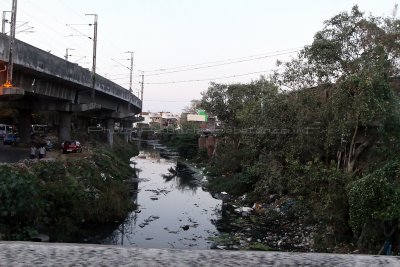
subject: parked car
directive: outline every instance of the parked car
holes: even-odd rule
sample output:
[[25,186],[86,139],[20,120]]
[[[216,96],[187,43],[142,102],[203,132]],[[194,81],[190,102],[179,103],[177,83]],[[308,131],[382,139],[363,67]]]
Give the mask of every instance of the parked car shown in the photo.
[[19,142],[19,138],[17,134],[15,133],[10,133],[6,134],[6,135],[3,140],[3,144],[6,145],[14,145]]
[[13,130],[11,125],[4,124],[0,124],[0,139],[4,139],[8,133],[12,133],[12,129]]
[[82,147],[79,141],[75,140],[71,140],[73,141],[66,141],[61,144],[61,146],[64,154],[65,153],[73,153],[82,152]]

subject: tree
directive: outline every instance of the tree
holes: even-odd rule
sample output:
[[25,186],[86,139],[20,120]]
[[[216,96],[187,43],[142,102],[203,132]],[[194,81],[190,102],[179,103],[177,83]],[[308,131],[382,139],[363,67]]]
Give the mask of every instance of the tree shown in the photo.
[[363,153],[377,141],[376,134],[371,134],[371,128],[381,131],[387,130],[388,123],[392,123],[397,111],[396,100],[390,82],[390,77],[399,74],[399,66],[398,62],[400,50],[400,21],[390,18],[366,17],[355,5],[350,13],[344,12],[325,22],[325,28],[315,34],[313,43],[302,50],[297,58],[285,64],[285,70],[281,76],[276,76],[276,80],[282,85],[298,90],[311,87],[324,88],[329,96],[326,104],[321,112],[321,116],[327,130],[326,145],[327,149],[336,147],[338,165],[350,173],[356,171],[356,163]]
[[199,110],[200,100],[193,99],[192,101],[191,99],[190,105],[186,106],[183,110],[183,112],[188,113],[197,113],[198,108]]
[[267,98],[278,94],[278,88],[263,77],[260,78],[260,79],[249,84],[233,84],[229,85],[213,83],[210,86],[207,91],[202,93],[202,99],[199,106],[204,109],[210,114],[217,116],[219,120],[223,123],[227,132],[231,132],[234,142],[234,147],[239,148],[241,132],[250,128],[257,126],[265,109],[265,102]]
[[[228,163],[237,165],[229,179],[244,182],[264,199],[266,192],[291,195],[302,201],[307,201],[314,210],[311,214],[319,214],[318,221],[329,224],[334,233],[343,233],[350,225],[355,233],[368,231],[389,220],[392,226],[399,223],[400,188],[397,176],[381,175],[387,163],[394,160],[397,164],[400,150],[400,126],[399,101],[393,85],[393,78],[400,75],[400,21],[394,17],[388,18],[365,16],[355,5],[350,12],[343,12],[326,21],[323,29],[315,34],[312,44],[301,50],[295,59],[283,64],[283,71],[276,72],[269,82],[263,78],[248,84],[235,84],[229,85],[212,83],[201,99],[201,107],[219,118],[227,128],[246,130],[256,130],[256,134],[246,131],[224,136],[225,140],[232,141],[234,149],[220,150],[220,157]],[[396,225],[391,231],[385,231],[393,236],[398,230]],[[381,236],[379,230],[374,233],[378,243]],[[348,215],[351,219],[348,226]]]

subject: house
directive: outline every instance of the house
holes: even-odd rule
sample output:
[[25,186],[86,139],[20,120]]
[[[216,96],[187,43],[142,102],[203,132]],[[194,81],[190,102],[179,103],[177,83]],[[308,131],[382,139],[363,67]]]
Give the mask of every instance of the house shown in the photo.
[[193,113],[183,113],[182,112],[180,122],[181,120],[181,124],[188,123],[194,124],[195,125],[200,129],[207,129],[212,131],[216,129],[215,128],[217,123],[217,118],[215,117],[209,117],[204,110],[198,110],[197,114]]
[[161,112],[161,126],[166,127],[170,126],[174,126],[178,125],[178,120],[177,116],[176,116],[169,112]]

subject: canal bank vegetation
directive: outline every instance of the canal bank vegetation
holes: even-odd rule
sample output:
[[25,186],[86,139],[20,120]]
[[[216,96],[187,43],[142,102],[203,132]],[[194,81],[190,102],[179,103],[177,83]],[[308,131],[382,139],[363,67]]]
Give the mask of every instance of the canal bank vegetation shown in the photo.
[[198,150],[198,134],[193,131],[192,133],[184,130],[184,129],[180,132],[178,131],[172,132],[167,130],[161,131],[158,135],[161,143],[167,146],[175,149],[179,154],[181,158],[191,160],[196,160],[202,157],[202,152]]
[[[287,227],[295,221],[299,225],[313,226],[302,234],[313,237],[308,249],[329,252],[345,252],[354,251],[387,254],[399,254],[400,184],[400,114],[398,93],[399,89],[400,21],[395,17],[382,17],[365,16],[356,6],[349,12],[343,12],[326,21],[323,29],[315,34],[312,44],[303,48],[294,59],[286,63],[278,62],[280,69],[270,79],[262,78],[247,84],[212,84],[203,94],[200,106],[220,120],[224,126],[224,132],[218,134],[218,145],[207,169],[210,176],[209,189],[215,192],[225,191],[241,200],[242,205],[258,204],[258,212],[277,227],[281,221],[286,233],[292,231]],[[278,235],[277,239],[265,244],[276,249],[285,249],[284,243],[291,242]]]
[[123,220],[133,207],[129,195],[128,189],[124,184],[124,180],[133,176],[133,171],[129,165],[129,158],[138,153],[136,146],[117,139],[113,148],[108,147],[97,143],[79,157],[61,157],[56,159],[40,160],[26,160],[13,164],[0,165],[0,240],[31,240],[37,233],[44,233],[50,236],[50,240],[59,242],[64,241],[74,240],[79,233],[81,226],[88,224],[96,224],[113,223],[119,220]]

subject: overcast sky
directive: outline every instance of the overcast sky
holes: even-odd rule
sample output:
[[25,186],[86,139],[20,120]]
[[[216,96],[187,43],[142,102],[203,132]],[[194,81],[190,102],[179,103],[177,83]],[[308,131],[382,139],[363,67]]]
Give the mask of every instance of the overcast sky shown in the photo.
[[[86,13],[98,13],[98,32],[97,73],[110,79],[129,89],[129,56],[125,51],[134,51],[134,86],[135,94],[140,87],[141,71],[144,71],[144,102],[143,111],[170,111],[177,114],[194,99],[200,99],[200,92],[206,90],[210,81],[223,83],[248,82],[262,74],[267,74],[274,68],[277,59],[287,60],[300,48],[311,43],[314,33],[323,28],[323,22],[342,11],[350,11],[352,6],[357,4],[362,11],[376,15],[391,15],[395,4],[399,2],[394,0],[229,0],[118,0],[111,1],[96,0],[19,0],[17,15],[18,28],[16,37],[60,57],[64,57],[66,49],[71,47],[69,60],[90,69],[92,62],[92,45],[93,27],[88,25],[93,22],[93,16],[85,16]],[[12,0],[0,0],[0,11],[6,11],[11,9]]]

